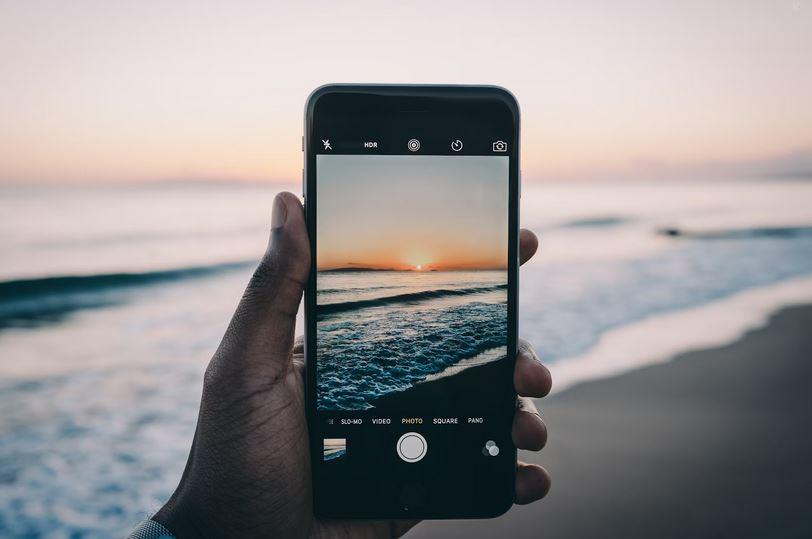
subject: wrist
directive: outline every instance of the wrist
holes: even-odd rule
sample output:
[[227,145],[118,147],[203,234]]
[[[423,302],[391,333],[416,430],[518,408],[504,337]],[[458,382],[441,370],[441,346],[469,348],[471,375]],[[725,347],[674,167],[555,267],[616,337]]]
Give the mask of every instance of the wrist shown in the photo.
[[152,516],[151,520],[160,524],[173,533],[176,538],[196,537],[201,535],[200,526],[191,518],[193,513],[185,509],[182,505],[178,503],[175,494],[167,503]]

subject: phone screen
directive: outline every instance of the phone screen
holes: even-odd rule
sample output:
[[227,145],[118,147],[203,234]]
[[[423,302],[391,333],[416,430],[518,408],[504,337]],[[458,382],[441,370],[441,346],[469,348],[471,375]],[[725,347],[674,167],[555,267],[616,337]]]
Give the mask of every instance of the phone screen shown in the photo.
[[[432,115],[430,103],[423,102],[421,111],[401,110],[409,95],[392,98],[390,109],[374,99],[364,108],[364,95],[355,95],[349,107],[334,106],[334,114],[316,115],[311,135],[312,163],[308,205],[315,254],[308,319],[308,372],[315,503],[322,514],[342,516],[483,516],[502,511],[511,493],[515,452],[509,433],[514,397],[512,384],[515,296],[513,230],[511,145],[516,141],[508,125],[495,128],[469,108],[456,112],[451,96]],[[359,120],[343,123],[341,117],[355,110]]]

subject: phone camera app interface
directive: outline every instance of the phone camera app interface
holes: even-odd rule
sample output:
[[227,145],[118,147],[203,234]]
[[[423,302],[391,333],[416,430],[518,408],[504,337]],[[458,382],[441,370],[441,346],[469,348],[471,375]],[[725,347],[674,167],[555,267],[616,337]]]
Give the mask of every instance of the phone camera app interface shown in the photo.
[[[419,139],[403,139],[410,153],[400,155],[324,153],[317,155],[316,266],[316,409],[324,453],[321,470],[338,496],[357,485],[381,484],[382,493],[394,483],[420,490],[432,481],[432,470],[451,469],[446,462],[462,462],[457,481],[476,481],[480,471],[511,455],[499,449],[509,445],[495,414],[511,389],[507,357],[508,321],[508,239],[509,157],[493,155],[420,155]],[[417,508],[423,498],[410,496],[408,506]]]

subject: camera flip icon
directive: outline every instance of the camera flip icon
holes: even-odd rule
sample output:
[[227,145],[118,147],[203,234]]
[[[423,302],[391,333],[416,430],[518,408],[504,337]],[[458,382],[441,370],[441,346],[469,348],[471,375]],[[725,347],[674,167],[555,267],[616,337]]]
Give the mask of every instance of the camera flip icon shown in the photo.
[[494,141],[492,144],[492,151],[502,153],[507,152],[507,143],[503,141],[499,140],[498,141]]

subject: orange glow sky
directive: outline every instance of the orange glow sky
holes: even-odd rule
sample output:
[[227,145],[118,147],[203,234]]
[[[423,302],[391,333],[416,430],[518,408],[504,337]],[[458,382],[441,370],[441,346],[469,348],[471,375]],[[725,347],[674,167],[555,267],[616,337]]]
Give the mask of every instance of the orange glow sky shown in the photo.
[[313,88],[326,82],[490,83],[506,86],[518,96],[523,112],[523,167],[525,180],[634,174],[644,176],[677,169],[700,173],[708,168],[770,161],[808,164],[812,141],[812,4],[801,0],[780,1],[647,2],[642,0],[550,2],[212,2],[88,2],[4,2],[0,8],[0,183],[205,179],[298,182],[301,166],[302,103]]
[[319,155],[317,163],[318,182],[317,229],[317,265],[320,270],[340,268],[363,268],[409,270],[503,269],[507,259],[507,242],[508,158],[489,156],[390,156],[368,155],[357,156]]

